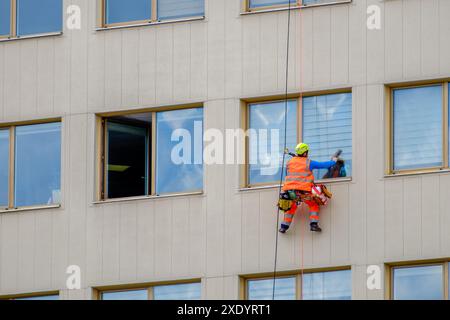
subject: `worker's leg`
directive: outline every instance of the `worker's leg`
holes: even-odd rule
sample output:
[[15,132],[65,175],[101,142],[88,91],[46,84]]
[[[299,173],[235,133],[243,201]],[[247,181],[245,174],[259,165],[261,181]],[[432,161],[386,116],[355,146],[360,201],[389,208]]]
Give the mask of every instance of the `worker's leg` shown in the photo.
[[311,231],[316,231],[320,232],[321,230],[319,226],[318,227],[319,219],[320,219],[319,216],[320,208],[318,204],[314,201],[313,200],[305,201],[305,202],[309,207],[309,217],[310,221]]
[[281,233],[285,233],[289,228],[292,222],[296,212],[297,208],[298,207],[296,202],[293,202],[291,209],[287,211],[285,211],[284,216],[283,222],[281,224],[280,231]]

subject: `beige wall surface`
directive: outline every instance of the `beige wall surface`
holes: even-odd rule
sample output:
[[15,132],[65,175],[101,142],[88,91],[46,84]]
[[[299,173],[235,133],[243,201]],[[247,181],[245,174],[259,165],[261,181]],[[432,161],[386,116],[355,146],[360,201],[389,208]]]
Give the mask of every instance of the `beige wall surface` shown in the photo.
[[[63,299],[91,298],[91,287],[202,278],[203,298],[236,300],[239,296],[239,275],[269,272],[273,270],[277,189],[240,191],[238,165],[206,165],[204,194],[123,202],[95,204],[95,117],[97,113],[204,102],[205,128],[238,128],[240,124],[240,99],[284,94],[287,11],[241,15],[241,0],[207,0],[205,20],[100,31],[96,30],[96,0],[65,0],[63,5],[76,4],[82,8],[82,30],[66,30],[59,36],[0,42],[0,123],[12,123],[16,121],[63,117],[62,208],[0,214],[0,295],[60,290]],[[422,175],[385,177],[385,83],[450,77],[450,0],[353,0],[352,3],[293,10],[292,15],[289,91],[293,93],[341,88],[353,88],[353,176],[351,181],[329,183],[334,198],[322,214],[323,234],[309,233],[305,214],[298,215],[290,232],[279,237],[278,270],[352,266],[353,299],[384,298],[383,290],[369,291],[366,287],[366,265],[450,257],[450,174],[445,172]],[[80,265],[82,272],[82,291],[66,291],[66,267],[70,265]],[[381,7],[381,30],[367,30],[367,7],[373,4]]]

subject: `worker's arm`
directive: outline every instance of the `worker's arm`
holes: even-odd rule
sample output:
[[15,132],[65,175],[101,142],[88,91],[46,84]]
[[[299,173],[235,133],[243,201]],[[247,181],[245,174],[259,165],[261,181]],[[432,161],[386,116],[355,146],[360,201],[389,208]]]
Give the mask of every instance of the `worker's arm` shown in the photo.
[[313,161],[313,159],[310,163],[310,169],[311,171],[315,169],[328,169],[335,165],[336,163],[337,162],[330,160],[332,161],[327,161],[323,162]]

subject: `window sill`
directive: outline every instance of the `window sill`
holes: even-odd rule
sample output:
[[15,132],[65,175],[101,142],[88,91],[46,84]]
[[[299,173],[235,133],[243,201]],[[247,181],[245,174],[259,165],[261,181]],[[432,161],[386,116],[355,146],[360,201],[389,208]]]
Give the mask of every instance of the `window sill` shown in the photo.
[[[281,186],[279,184],[276,184],[272,185],[267,185],[250,187],[246,187],[238,189],[239,192],[257,191],[262,190],[273,189],[278,188]],[[339,178],[322,180],[316,180],[315,183],[318,184],[327,184],[325,185],[332,184],[343,183],[352,181],[352,177],[347,177],[343,178]]]
[[0,214],[5,213],[11,213],[29,211],[43,210],[50,209],[54,209],[61,208],[61,204],[56,204],[54,205],[47,205],[35,206],[23,207],[7,209],[3,208],[4,209],[0,209]]
[[174,198],[193,196],[204,196],[205,194],[202,190],[197,192],[180,193],[174,194],[161,195],[143,196],[131,197],[123,198],[109,199],[97,201],[92,202],[95,205],[122,202],[138,201],[145,200],[159,199]]
[[[334,5],[345,4],[351,3],[354,0],[348,0],[344,1],[331,1],[327,3],[322,3],[306,5],[299,5],[301,6],[296,5],[291,7],[290,9],[293,10],[303,9],[307,8],[318,7]],[[240,15],[250,15],[254,14],[271,12],[288,11],[290,7],[279,7],[277,8],[271,8],[251,9],[247,11],[241,11]]]
[[30,39],[48,37],[59,36],[63,35],[63,32],[55,32],[51,33],[48,33],[31,35],[14,37],[10,37],[0,38],[0,42],[6,42],[19,40]]
[[384,175],[384,178],[387,179],[398,177],[418,176],[421,175],[440,174],[446,174],[450,173],[450,169],[437,169],[435,170],[419,170],[412,172],[402,172],[387,174]]
[[98,27],[94,30],[96,31],[103,31],[119,29],[132,28],[137,27],[150,26],[167,24],[184,22],[197,21],[206,20],[206,16],[197,16],[197,17],[174,19],[161,21],[144,23],[131,24],[127,24],[115,26],[107,27]]

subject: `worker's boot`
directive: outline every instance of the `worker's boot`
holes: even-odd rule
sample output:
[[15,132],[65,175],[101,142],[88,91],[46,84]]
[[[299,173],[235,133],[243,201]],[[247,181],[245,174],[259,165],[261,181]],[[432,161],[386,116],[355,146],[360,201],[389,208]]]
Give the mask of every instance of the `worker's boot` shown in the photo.
[[289,228],[289,226],[282,224],[281,225],[279,232],[284,234]]
[[310,225],[310,231],[315,232],[321,232],[322,230],[318,225],[318,223],[316,222],[311,222]]

